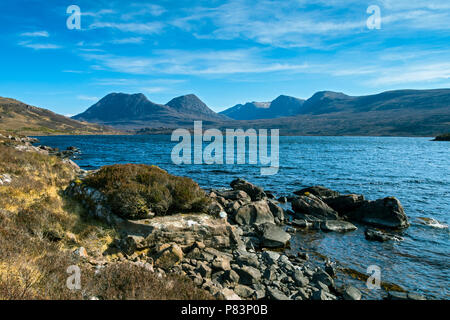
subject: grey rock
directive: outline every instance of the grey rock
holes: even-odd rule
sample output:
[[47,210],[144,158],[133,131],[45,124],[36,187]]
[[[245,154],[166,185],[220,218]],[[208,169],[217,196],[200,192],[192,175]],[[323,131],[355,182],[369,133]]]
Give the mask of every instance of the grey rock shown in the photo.
[[357,230],[357,227],[351,223],[346,221],[334,220],[327,220],[329,221],[324,221],[320,226],[323,231],[330,232],[347,232]]
[[366,229],[365,232],[365,238],[370,241],[386,242],[387,241],[401,241],[404,239],[400,237],[395,235],[389,234],[380,230],[372,229]]
[[280,248],[285,247],[291,238],[291,235],[286,232],[280,227],[270,223],[266,223],[259,226],[258,231],[260,235],[262,246],[268,248]]
[[262,200],[247,204],[239,208],[236,213],[234,217],[235,222],[240,225],[249,225],[256,224],[256,225],[264,223],[274,223],[274,218],[272,213],[266,201]]
[[306,287],[309,283],[309,282],[308,278],[304,276],[302,272],[299,270],[295,270],[293,277],[297,286],[302,287]]
[[236,272],[239,276],[239,283],[246,285],[252,285],[252,284],[260,281],[261,279],[261,274],[259,270],[253,267],[248,266],[244,266],[240,268],[235,270]]
[[341,215],[346,213],[357,209],[363,204],[365,200],[363,195],[351,194],[346,195],[342,195],[335,197],[329,197],[324,200],[325,203],[336,211]]
[[310,215],[324,219],[336,220],[338,217],[337,212],[330,207],[324,202],[319,198],[311,194],[307,195],[303,195],[298,197],[292,201],[292,208],[296,213],[300,213]]
[[360,291],[356,288],[352,286],[347,286],[342,293],[344,300],[361,300],[362,295]]
[[273,300],[289,300],[291,299],[287,296],[281,291],[275,288],[269,287],[268,287],[266,291],[269,298]]
[[241,190],[247,193],[250,197],[252,201],[257,201],[266,198],[266,195],[261,187],[256,186],[249,182],[242,179],[234,179],[230,184],[230,185],[233,189],[234,190]]
[[352,220],[367,224],[382,228],[399,229],[407,228],[409,225],[408,219],[400,202],[396,197],[389,197],[388,198],[380,199],[373,201],[366,201],[357,209],[346,214],[347,217]]
[[293,193],[300,196],[306,194],[304,193],[309,193],[317,197],[324,199],[332,197],[337,197],[341,194],[340,193],[324,187],[322,186],[312,186],[314,187],[309,187],[295,192]]
[[271,211],[271,212],[275,218],[278,218],[281,223],[282,220],[283,222],[285,217],[284,210],[279,206],[272,200],[267,200],[268,204]]
[[328,292],[324,290],[318,290],[320,291],[315,291],[312,296],[312,300],[319,300],[323,301],[328,300],[337,300],[337,297]]
[[266,260],[269,264],[276,264],[279,258],[280,258],[280,254],[279,254],[276,252],[267,250],[262,253],[262,258]]
[[249,298],[254,294],[255,290],[247,286],[243,285],[237,285],[236,287],[235,285],[234,291],[236,294],[243,298]]

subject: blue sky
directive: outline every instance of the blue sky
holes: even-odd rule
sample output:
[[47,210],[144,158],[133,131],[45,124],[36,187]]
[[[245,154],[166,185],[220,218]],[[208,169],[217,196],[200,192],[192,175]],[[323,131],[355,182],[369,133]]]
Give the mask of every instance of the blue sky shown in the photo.
[[[446,0],[437,1],[397,0],[340,1],[336,0],[247,1],[243,0],[215,1],[132,1],[86,1],[82,0],[56,1],[0,1],[1,60],[0,96],[10,97],[66,115],[80,113],[109,92],[143,93],[153,102],[164,103],[177,96],[194,92],[216,112],[240,103],[251,101],[269,101],[281,94],[307,98],[317,91],[326,90],[341,91],[353,96],[403,88],[450,88],[450,2]],[[68,5],[78,5],[81,10],[81,30],[69,30],[66,26]],[[372,15],[366,12],[370,5],[378,5],[381,15],[381,29],[369,29],[365,21]]]

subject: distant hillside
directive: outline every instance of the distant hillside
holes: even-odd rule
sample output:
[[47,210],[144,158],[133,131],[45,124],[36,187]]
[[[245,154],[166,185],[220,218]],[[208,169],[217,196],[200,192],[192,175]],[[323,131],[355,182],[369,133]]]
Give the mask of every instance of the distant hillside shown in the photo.
[[132,129],[148,127],[175,127],[192,123],[193,120],[216,121],[223,121],[228,119],[227,117],[217,114],[206,106],[199,98],[192,94],[175,98],[165,105],[153,103],[142,93],[135,94],[111,93],[106,96],[82,113],[71,118],[75,119],[104,124],[123,129]]
[[436,89],[432,90],[403,90],[389,91],[378,94],[365,96],[349,96],[343,93],[328,91],[317,92],[310,98],[305,101],[300,99],[285,96],[281,96],[270,103],[248,103],[244,105],[237,105],[226,110],[220,113],[228,116],[233,119],[240,120],[271,119],[288,116],[329,114],[339,112],[361,112],[395,110],[402,109],[406,112],[413,110],[425,109],[429,110],[450,107],[450,89]]
[[52,135],[75,134],[110,134],[119,133],[119,131],[112,128],[90,123],[77,121],[72,119],[52,112],[48,110],[32,106],[13,99],[0,97],[0,129],[9,132],[16,134],[29,135]]
[[304,102],[304,100],[292,97],[282,95],[271,102],[251,102],[243,105],[239,104],[220,113],[233,119],[238,120],[244,120],[267,119],[283,117],[296,115],[300,113]]
[[437,109],[446,107],[450,108],[450,89],[436,89],[432,90],[401,90],[389,91],[378,94],[365,96],[358,96],[354,97],[339,93],[327,91],[318,92],[309,99],[305,101],[301,114],[327,114],[337,112],[361,112],[376,111],[397,110],[401,109],[408,113],[409,110],[432,109]]

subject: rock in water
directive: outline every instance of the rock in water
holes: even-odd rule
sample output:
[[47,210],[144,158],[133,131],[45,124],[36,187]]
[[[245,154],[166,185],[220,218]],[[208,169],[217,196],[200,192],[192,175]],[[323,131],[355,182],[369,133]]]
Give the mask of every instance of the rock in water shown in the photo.
[[375,201],[366,201],[357,209],[347,214],[348,218],[357,221],[382,228],[398,229],[407,228],[409,225],[408,220],[400,201],[394,197],[388,197],[383,199],[379,199]]
[[297,213],[307,214],[326,219],[336,220],[338,217],[337,212],[330,207],[324,202],[319,198],[311,194],[305,195],[300,196],[292,201],[292,209]]
[[339,192],[326,188],[322,186],[312,186],[314,187],[309,187],[295,192],[293,193],[299,196],[307,194],[311,194],[322,199],[324,199],[332,197],[337,197],[340,195]]
[[343,296],[344,300],[361,300],[362,295],[360,291],[356,288],[352,286],[347,286],[349,287],[346,287],[343,293]]
[[235,222],[240,225],[247,225],[256,224],[256,225],[268,222],[270,223],[274,223],[274,218],[270,209],[270,208],[265,200],[262,200],[246,204],[238,209],[234,217]]
[[252,201],[257,201],[266,198],[266,195],[261,187],[256,186],[249,182],[239,178],[234,180],[233,180],[230,185],[233,189],[234,190],[241,190],[247,193],[250,197]]
[[335,197],[330,197],[325,199],[324,202],[340,214],[344,214],[347,212],[353,211],[357,209],[364,204],[364,200],[365,200],[363,195],[351,194],[346,195],[342,195]]
[[389,241],[399,241],[403,240],[402,238],[395,235],[388,234],[382,231],[370,228],[365,230],[365,237],[367,240],[374,241],[384,242]]
[[329,220],[324,222],[320,224],[322,230],[328,232],[347,232],[357,230],[357,227],[351,223],[346,221],[333,220]]

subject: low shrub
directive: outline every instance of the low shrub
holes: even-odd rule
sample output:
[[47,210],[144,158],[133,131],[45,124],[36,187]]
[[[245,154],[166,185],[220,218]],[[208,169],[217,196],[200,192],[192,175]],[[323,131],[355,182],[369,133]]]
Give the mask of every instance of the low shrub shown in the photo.
[[99,171],[87,177],[83,182],[88,186],[97,189],[106,195],[109,205],[114,213],[129,219],[137,219],[149,217],[154,214],[159,216],[181,212],[204,212],[208,204],[208,199],[204,191],[192,180],[188,178],[174,176],[155,166],[132,164],[121,164],[102,167]]

